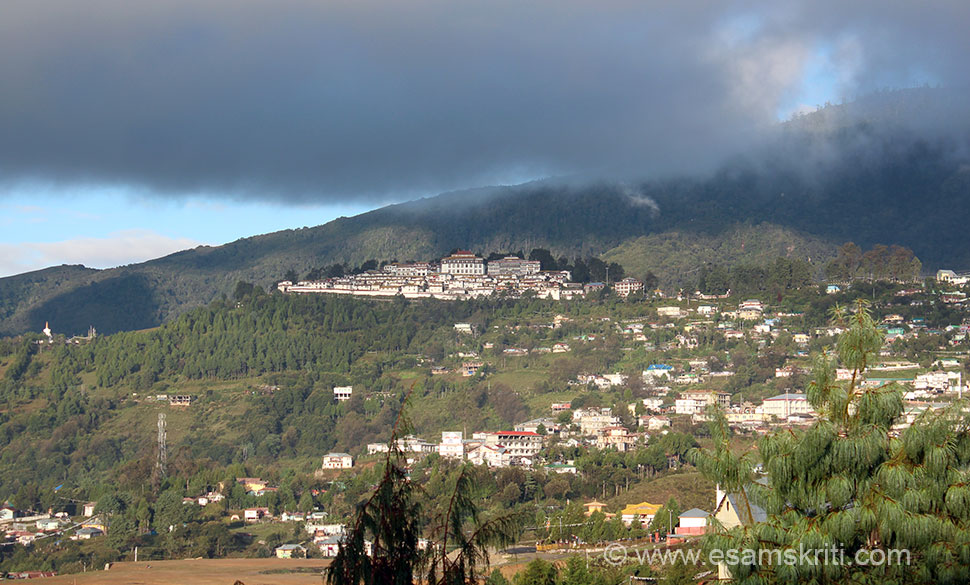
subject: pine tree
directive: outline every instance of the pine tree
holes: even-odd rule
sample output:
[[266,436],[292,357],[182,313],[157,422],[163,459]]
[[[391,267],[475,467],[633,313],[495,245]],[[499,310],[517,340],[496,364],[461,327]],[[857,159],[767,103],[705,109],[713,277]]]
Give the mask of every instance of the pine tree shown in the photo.
[[[725,419],[719,415],[713,427],[715,447],[692,452],[692,459],[705,474],[727,492],[736,494],[740,516],[750,519],[755,505],[763,508],[767,520],[715,531],[703,540],[707,553],[752,550],[724,563],[737,583],[966,583],[970,577],[970,421],[960,403],[941,413],[926,412],[900,434],[893,429],[903,413],[902,391],[896,384],[868,387],[860,381],[882,346],[883,339],[864,303],[857,304],[851,314],[838,308],[833,313],[834,321],[847,329],[837,342],[836,357],[816,356],[813,379],[806,396],[820,418],[807,431],[779,430],[762,438],[758,446],[765,476],[756,475],[754,453],[733,453],[727,448]],[[861,567],[851,561],[892,558],[890,550],[902,551],[893,563]],[[835,375],[837,361],[852,372],[850,381],[838,381]],[[801,550],[822,551],[835,547],[837,554],[800,557]]]
[[682,511],[679,505],[672,496],[666,504],[659,509],[655,515],[649,527],[649,532],[659,532],[662,534],[668,534],[673,532],[677,525],[679,517]]
[[[429,519],[420,501],[423,492],[409,481],[405,466],[406,460],[398,445],[398,437],[407,433],[409,427],[401,411],[390,438],[383,476],[370,497],[358,506],[357,517],[351,530],[325,576],[328,585],[412,585],[418,580],[430,585],[464,585],[484,581],[489,559],[488,550],[493,547],[506,547],[515,541],[522,515],[514,511],[485,519],[478,506],[481,497],[470,473],[471,466],[466,465],[457,470],[452,491],[445,511]],[[426,546],[418,547],[422,532],[430,534]]]

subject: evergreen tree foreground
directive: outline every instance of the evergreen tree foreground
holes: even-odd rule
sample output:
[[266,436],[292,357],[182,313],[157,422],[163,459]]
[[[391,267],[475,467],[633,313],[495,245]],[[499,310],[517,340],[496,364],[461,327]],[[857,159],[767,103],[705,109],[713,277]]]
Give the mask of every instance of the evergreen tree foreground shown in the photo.
[[518,511],[510,511],[487,519],[480,510],[477,491],[466,464],[455,472],[453,488],[442,513],[430,515],[422,504],[424,493],[409,480],[406,459],[398,444],[398,437],[407,433],[408,424],[402,411],[391,435],[383,475],[370,497],[358,506],[355,522],[325,575],[327,585],[411,585],[417,582],[429,585],[460,585],[483,582],[487,576],[490,550],[507,547],[516,541],[523,517]]
[[[928,409],[907,428],[902,428],[904,409],[901,389],[895,383],[874,387],[863,384],[864,374],[878,356],[884,340],[863,301],[850,312],[834,309],[833,320],[845,328],[832,357],[823,354],[815,357],[814,378],[807,389],[807,398],[819,416],[816,424],[805,430],[777,430],[759,441],[760,469],[754,452],[734,453],[727,448],[728,431],[724,417],[718,414],[712,427],[714,448],[692,451],[693,462],[726,492],[735,494],[741,514],[750,518],[757,506],[765,511],[766,521],[750,522],[728,529],[719,525],[703,539],[706,552],[753,551],[723,563],[735,583],[967,583],[970,579],[970,420],[964,403],[957,403],[940,413]],[[839,553],[808,559],[797,555],[804,550],[821,551],[834,549]],[[835,372],[838,363],[851,371],[851,380],[838,381]],[[873,561],[862,567],[855,561]]]

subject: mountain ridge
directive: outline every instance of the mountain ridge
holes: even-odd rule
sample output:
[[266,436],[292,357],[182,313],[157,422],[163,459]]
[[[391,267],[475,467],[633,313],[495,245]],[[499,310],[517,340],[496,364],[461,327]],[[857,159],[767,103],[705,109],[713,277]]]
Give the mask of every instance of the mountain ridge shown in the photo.
[[[757,253],[732,253],[727,249],[738,230],[762,229],[773,234],[765,249],[777,254],[786,237],[798,248],[784,253],[823,259],[848,240],[865,247],[879,243],[904,245],[914,250],[926,268],[970,268],[970,247],[963,226],[970,217],[970,116],[964,117],[965,105],[953,110],[954,92],[922,89],[880,95],[868,115],[865,104],[830,106],[786,123],[763,149],[738,157],[710,174],[631,182],[572,182],[556,179],[511,186],[474,188],[392,205],[317,226],[256,235],[219,246],[201,246],[137,264],[103,270],[74,267],[56,267],[0,279],[0,335],[39,329],[49,320],[63,331],[81,334],[90,324],[105,332],[154,326],[231,292],[240,279],[269,287],[291,269],[302,275],[315,268],[335,263],[359,265],[368,260],[431,260],[461,246],[484,254],[545,247],[558,256],[605,255],[636,275],[659,266],[661,283],[683,284],[685,262],[737,261],[759,257]],[[950,128],[939,128],[940,110],[956,111]],[[919,112],[929,109],[928,122],[920,122]],[[643,255],[667,255],[647,262]],[[665,239],[677,245],[654,246]]]

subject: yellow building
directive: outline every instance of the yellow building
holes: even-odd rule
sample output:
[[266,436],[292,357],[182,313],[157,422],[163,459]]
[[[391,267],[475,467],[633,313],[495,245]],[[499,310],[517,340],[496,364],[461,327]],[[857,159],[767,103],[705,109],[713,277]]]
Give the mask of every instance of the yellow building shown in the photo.
[[629,505],[621,511],[622,522],[627,526],[631,525],[636,518],[640,519],[641,524],[646,525],[652,522],[654,516],[662,506],[658,504],[651,504],[647,502],[640,502],[642,503]]

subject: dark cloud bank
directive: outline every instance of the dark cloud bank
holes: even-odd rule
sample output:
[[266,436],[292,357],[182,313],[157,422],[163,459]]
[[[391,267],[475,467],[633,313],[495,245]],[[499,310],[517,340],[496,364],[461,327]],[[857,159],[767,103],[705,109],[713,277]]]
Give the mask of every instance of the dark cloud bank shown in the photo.
[[635,176],[702,168],[756,141],[798,91],[804,68],[823,49],[839,72],[839,92],[848,97],[877,88],[926,82],[962,86],[968,83],[970,3],[959,1],[923,3],[871,1],[726,2],[420,1],[130,1],[12,0],[0,8],[0,181],[43,180],[69,184],[128,184],[164,195],[197,192],[302,200],[420,194],[547,175]]

